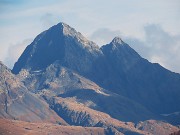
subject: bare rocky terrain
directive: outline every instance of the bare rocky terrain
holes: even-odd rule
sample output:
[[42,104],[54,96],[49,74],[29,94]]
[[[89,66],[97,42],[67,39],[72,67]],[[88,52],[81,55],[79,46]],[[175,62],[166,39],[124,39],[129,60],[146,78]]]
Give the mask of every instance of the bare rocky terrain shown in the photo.
[[14,120],[0,119],[0,134],[3,135],[40,135],[77,135],[85,135],[89,134],[98,135],[106,134],[106,132],[103,128],[95,127],[90,127],[72,126],[63,126],[55,124],[47,123],[33,123],[21,121]]
[[45,121],[54,123],[58,122],[63,124],[66,125],[67,123],[56,114],[53,110],[49,109],[49,107],[47,103],[39,98],[39,97],[29,92],[28,90],[20,80],[14,75],[11,72],[6,66],[1,63],[0,64],[0,117],[21,120],[29,121],[34,122]]

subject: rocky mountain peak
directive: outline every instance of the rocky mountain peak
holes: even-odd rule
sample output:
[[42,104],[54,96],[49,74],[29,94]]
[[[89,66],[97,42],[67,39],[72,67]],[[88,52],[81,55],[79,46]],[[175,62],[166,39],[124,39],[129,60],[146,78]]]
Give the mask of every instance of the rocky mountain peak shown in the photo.
[[116,37],[110,42],[109,46],[111,49],[112,50],[120,50],[118,49],[122,50],[121,49],[125,50],[122,48],[128,48],[126,47],[130,48],[121,38],[117,36],[118,37]]
[[64,36],[67,36],[68,40],[70,38],[72,38],[76,40],[76,42],[78,42],[80,46],[89,50],[90,51],[96,50],[97,52],[99,49],[99,48],[94,42],[90,41],[86,38],[79,32],[78,32],[73,28],[67,24],[62,22],[58,23],[60,24],[56,24],[61,26],[63,31],[62,31]]
[[[19,73],[21,69],[27,69],[30,71],[32,71],[44,69],[51,64],[57,60],[59,60],[61,64],[65,65],[66,66],[74,66],[71,68],[84,71],[89,69],[90,65],[92,65],[92,61],[87,61],[87,59],[91,59],[92,60],[96,58],[97,56],[101,55],[101,52],[98,46],[93,42],[86,39],[81,33],[76,31],[75,29],[64,23],[61,22],[56,25],[53,26],[47,30],[38,35],[32,43],[28,46],[27,47],[21,56],[15,64],[13,69],[13,73],[17,74]],[[79,58],[81,57],[82,59]]]
[[59,23],[53,26],[46,31],[50,31],[57,30],[64,35],[75,35],[75,33],[78,33],[75,29],[71,27],[67,24],[63,22],[59,22]]
[[54,29],[55,29],[59,30],[60,27],[60,31],[64,36],[67,36],[75,38],[80,42],[84,43],[84,45],[88,45],[86,44],[93,41],[88,41],[82,34],[74,29],[74,28],[63,22],[61,22],[56,25],[51,27],[49,30]]
[[62,27],[63,33],[65,35],[75,35],[73,34],[78,33],[75,29],[71,27],[67,24],[62,22],[61,22],[56,25]]
[[115,37],[112,41],[111,43],[114,44],[124,44],[124,43],[120,37]]
[[119,51],[118,52],[120,51],[122,53],[129,50],[132,50],[132,48],[127,44],[119,37],[118,36],[114,38],[110,43],[105,45],[101,47],[101,51],[102,49],[103,53],[107,54],[106,53],[117,51],[115,52]]
[[115,37],[110,43],[105,45],[101,47],[101,49],[106,55],[106,52],[110,53],[108,52],[115,52],[113,51],[117,52],[126,53],[124,52],[132,51],[133,50],[135,52],[131,47],[127,44],[119,37]]

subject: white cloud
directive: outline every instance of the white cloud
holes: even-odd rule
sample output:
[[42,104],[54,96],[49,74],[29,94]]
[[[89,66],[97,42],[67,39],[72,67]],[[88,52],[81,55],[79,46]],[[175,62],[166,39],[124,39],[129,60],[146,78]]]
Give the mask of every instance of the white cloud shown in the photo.
[[180,73],[180,35],[173,35],[168,32],[165,31],[160,25],[154,24],[149,24],[144,27],[144,39],[139,39],[135,37],[131,37],[121,34],[120,31],[114,31],[107,28],[99,29],[94,32],[91,36],[91,39],[100,43],[106,44],[110,42],[115,36],[119,36],[133,48],[143,57],[154,63],[159,63],[163,66],[173,71],[178,72]]
[[153,62],[159,63],[165,67],[173,71],[178,72],[180,73],[180,35],[172,35],[167,32],[159,25],[151,24],[152,25],[148,25],[144,28],[145,32],[145,37],[144,41],[138,40],[139,39],[127,38],[126,41],[134,48],[144,57]]
[[44,28],[48,28],[54,25],[55,23],[56,25],[56,19],[54,15],[50,13],[48,13],[44,14],[41,18],[42,24]]
[[12,45],[9,47],[7,52],[8,56],[7,55],[5,59],[4,62],[9,68],[13,68],[14,64],[18,59],[27,46],[28,45],[32,42],[32,39],[27,39],[23,41],[23,42]]
[[121,35],[120,31],[116,30],[111,30],[107,28],[101,28],[97,30],[90,36],[91,41],[92,40],[97,42],[96,43],[101,46],[106,44],[111,41],[114,37],[119,36]]

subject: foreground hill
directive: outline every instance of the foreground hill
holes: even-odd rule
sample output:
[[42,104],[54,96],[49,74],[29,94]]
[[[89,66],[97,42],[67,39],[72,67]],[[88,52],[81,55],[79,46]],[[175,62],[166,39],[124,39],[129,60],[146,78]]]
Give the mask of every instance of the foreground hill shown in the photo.
[[3,118],[18,119],[20,120],[36,122],[41,121],[45,121],[54,123],[58,122],[66,125],[67,123],[57,115],[54,111],[49,108],[48,104],[40,99],[35,95],[29,92],[28,90],[18,78],[14,75],[11,72],[6,66],[1,63],[0,64],[0,117]]
[[[69,134],[78,135],[87,135],[91,134],[96,135],[123,135],[123,133],[119,132],[115,129],[113,127],[109,128],[103,127],[91,127],[71,126],[65,126],[49,123],[36,123],[20,121],[16,120],[0,119],[0,134],[3,135],[12,135],[10,134],[17,135],[26,135],[47,135],[51,134],[56,135],[71,135]],[[125,135],[171,135],[179,135],[179,131],[178,128],[171,125],[167,124],[163,122],[159,122],[151,120],[149,121],[142,122],[138,124],[137,123],[136,131],[138,132],[126,132]],[[131,128],[134,129],[133,124],[131,123],[127,123],[127,125],[131,125]],[[139,130],[140,128],[144,131]]]
[[0,134],[3,135],[40,135],[50,135],[48,134],[57,135],[71,135],[69,134],[78,135],[86,135],[90,134],[97,135],[105,135],[112,132],[110,132],[105,130],[105,129],[98,127],[92,127],[68,126],[62,126],[54,124],[46,123],[32,123],[21,121],[14,120],[0,119]]

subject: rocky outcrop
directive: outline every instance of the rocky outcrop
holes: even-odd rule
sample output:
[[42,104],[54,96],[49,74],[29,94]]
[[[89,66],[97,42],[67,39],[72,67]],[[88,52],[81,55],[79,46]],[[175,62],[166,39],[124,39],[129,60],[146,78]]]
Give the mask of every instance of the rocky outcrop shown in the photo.
[[140,130],[146,131],[154,135],[169,135],[173,133],[174,132],[179,130],[180,129],[167,123],[162,121],[152,120],[146,120],[148,121],[141,122],[136,125],[136,128]]
[[6,66],[1,63],[0,64],[0,117],[3,118],[17,119],[21,120],[30,121],[47,121],[55,123],[58,122],[66,125],[66,122],[57,115],[54,111],[49,108],[48,104],[35,95],[29,92],[27,89],[19,79],[14,75],[11,72]]
[[58,114],[71,125],[81,126],[94,127],[101,127],[111,130],[108,132],[113,132],[113,130],[124,134],[148,134],[148,132],[139,130],[135,128],[133,123],[127,123],[119,121],[115,119],[114,119],[105,113],[91,109],[87,107],[81,103],[77,102],[75,98],[59,98],[61,97],[57,98],[51,99],[50,104],[51,108],[55,110],[57,113]]

